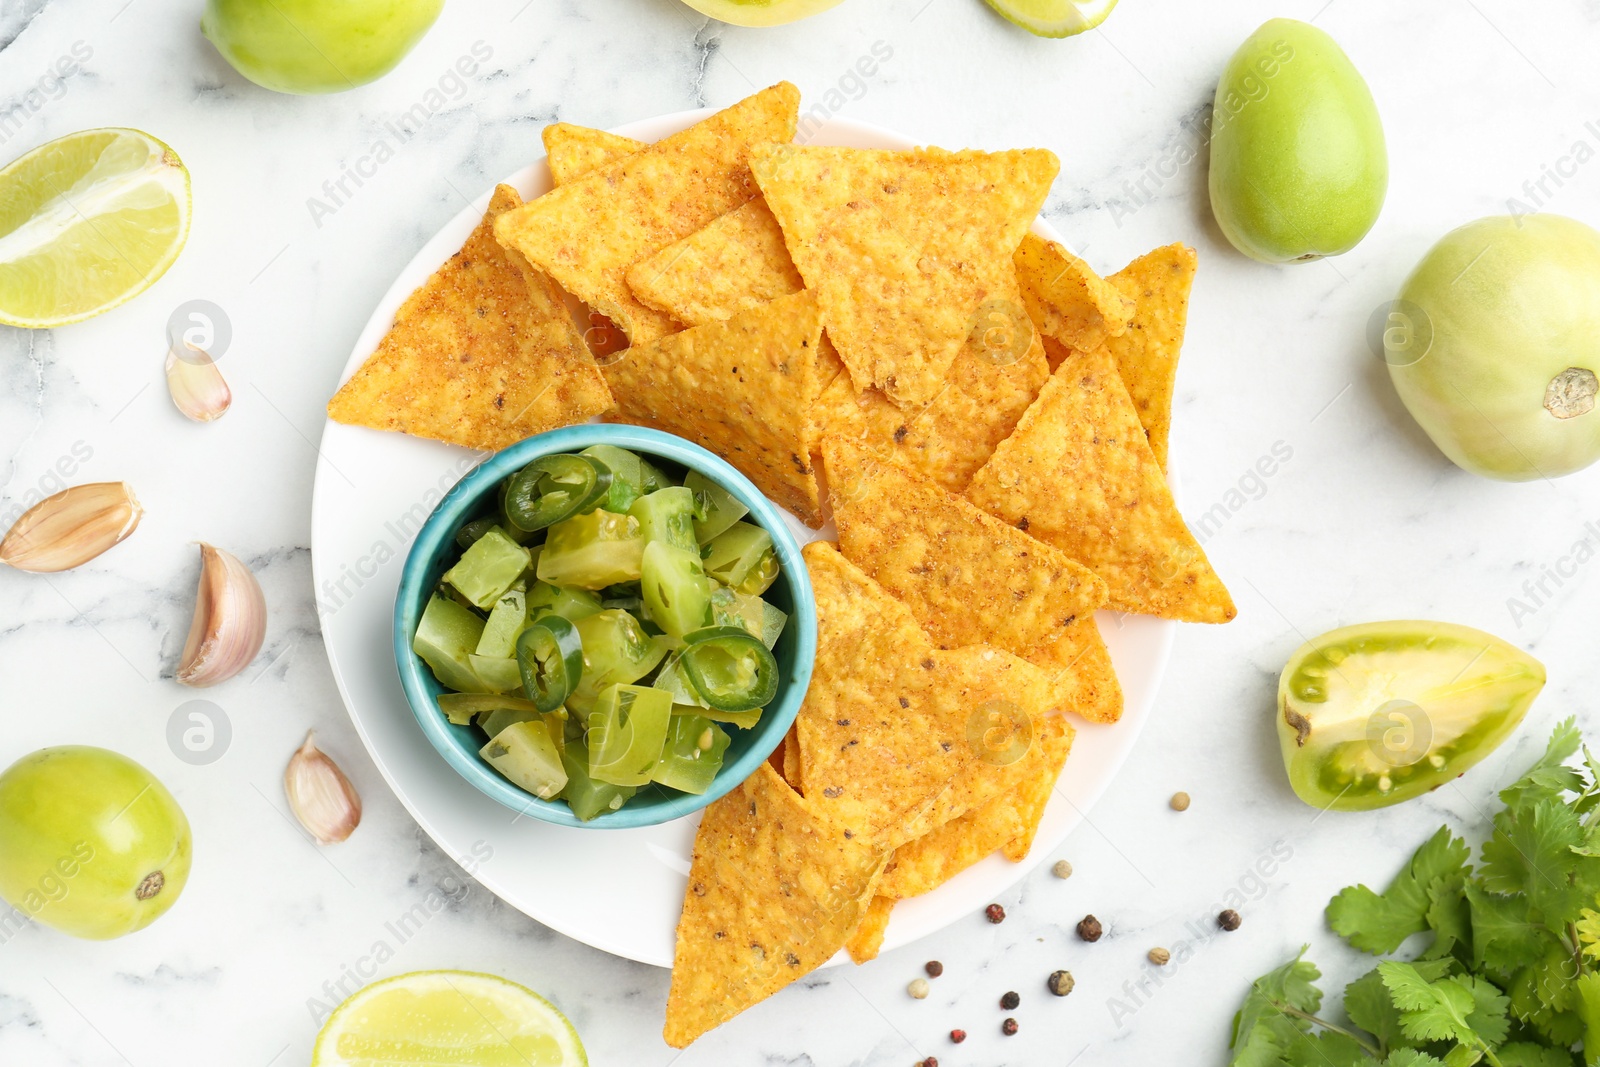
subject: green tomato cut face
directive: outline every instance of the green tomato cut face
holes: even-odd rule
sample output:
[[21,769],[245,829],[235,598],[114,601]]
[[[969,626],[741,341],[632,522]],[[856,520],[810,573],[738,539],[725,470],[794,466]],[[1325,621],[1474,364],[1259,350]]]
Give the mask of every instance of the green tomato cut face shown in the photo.
[[1277,727],[1290,783],[1302,801],[1322,809],[1367,810],[1414,798],[1463,773],[1493,751],[1514,730],[1545,683],[1545,670],[1537,660],[1497,637],[1463,626],[1419,620],[1356,625],[1332,631],[1299,648],[1280,677]]

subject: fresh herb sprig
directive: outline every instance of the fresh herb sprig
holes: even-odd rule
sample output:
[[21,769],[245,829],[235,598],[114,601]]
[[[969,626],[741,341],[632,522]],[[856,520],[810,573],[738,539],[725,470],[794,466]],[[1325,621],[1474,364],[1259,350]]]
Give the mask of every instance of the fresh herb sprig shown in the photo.
[[1600,763],[1583,747],[1581,767],[1567,766],[1580,751],[1581,739],[1573,719],[1558,725],[1542,758],[1499,797],[1504,804],[1474,868],[1468,844],[1441,826],[1382,894],[1360,884],[1342,890],[1327,906],[1327,921],[1352,947],[1373,955],[1391,955],[1413,934],[1432,934],[1425,953],[1410,962],[1385,960],[1344,989],[1342,1014],[1323,1009],[1319,970],[1300,953],[1294,960],[1256,980],[1234,1020],[1229,1067],[1560,1067],[1600,1065]]

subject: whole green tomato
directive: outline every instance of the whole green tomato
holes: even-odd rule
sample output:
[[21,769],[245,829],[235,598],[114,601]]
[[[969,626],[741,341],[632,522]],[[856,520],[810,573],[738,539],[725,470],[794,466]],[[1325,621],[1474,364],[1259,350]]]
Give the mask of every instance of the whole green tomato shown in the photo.
[[1600,232],[1571,218],[1541,214],[1516,218],[1495,215],[1457,228],[1438,242],[1409,276],[1391,308],[1383,346],[1391,377],[1408,410],[1446,456],[1466,470],[1492,478],[1519,481],[1574,473],[1600,459],[1600,412],[1595,412],[1600,370]]
[[170,792],[141,765],[115,752],[89,746],[65,746],[43,749],[18,761],[0,776],[0,898],[29,917],[79,938],[109,940],[142,929],[165,913],[180,896],[190,872],[192,844],[189,822]]
[[285,93],[306,94],[338,92],[366,84],[391,71],[429,30],[442,9],[444,0],[208,0],[201,24],[202,32],[241,74],[263,87]]
[[1262,25],[1232,56],[1218,83],[1213,112],[1209,190],[1213,213],[1223,233],[1238,250],[1257,260],[1272,263],[1300,262],[1348,252],[1364,237],[1378,218],[1387,191],[1388,165],[1382,122],[1365,80],[1336,42],[1321,29],[1292,19],[1273,19]]

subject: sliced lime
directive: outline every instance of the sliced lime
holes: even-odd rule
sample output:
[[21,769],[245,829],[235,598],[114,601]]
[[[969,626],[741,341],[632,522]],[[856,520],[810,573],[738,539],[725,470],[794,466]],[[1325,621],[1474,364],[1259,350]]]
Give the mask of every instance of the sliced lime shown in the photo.
[[134,129],[107,128],[82,131],[42,145],[0,170],[0,323],[29,328],[48,328],[86,319],[121,304],[151,286],[173,263],[186,240],[190,219],[189,175],[175,152],[161,141]]
[[986,0],[990,5],[1005,18],[1036,35],[1053,38],[1062,38],[1075,35],[1097,27],[1108,17],[1117,4],[1117,0]]
[[403,975],[367,986],[340,1005],[328,1019],[314,1046],[311,1067],[433,1067],[444,1064],[470,1064],[474,1067],[587,1067],[586,1054],[572,1025],[551,1003],[524,987],[492,975],[460,971],[427,971]]

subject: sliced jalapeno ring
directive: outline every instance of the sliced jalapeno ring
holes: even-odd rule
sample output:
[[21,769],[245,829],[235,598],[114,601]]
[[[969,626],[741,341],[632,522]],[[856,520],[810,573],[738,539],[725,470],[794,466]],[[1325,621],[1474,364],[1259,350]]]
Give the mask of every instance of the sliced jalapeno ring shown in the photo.
[[693,631],[684,636],[685,645],[679,661],[689,682],[710,707],[719,711],[743,711],[763,707],[775,697],[778,679],[778,665],[773,655],[759,639],[738,626],[712,626]]
[[533,532],[598,507],[609,491],[613,474],[602,462],[587,455],[561,454],[537,458],[510,479],[503,504],[507,517],[513,525],[524,531]]
[[516,656],[526,695],[542,713],[552,712],[563,705],[581,679],[584,663],[581,637],[574,624],[559,615],[547,614],[536,620],[519,635],[516,646]]

